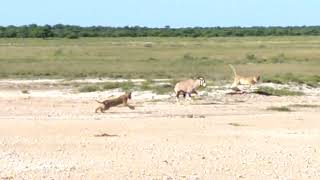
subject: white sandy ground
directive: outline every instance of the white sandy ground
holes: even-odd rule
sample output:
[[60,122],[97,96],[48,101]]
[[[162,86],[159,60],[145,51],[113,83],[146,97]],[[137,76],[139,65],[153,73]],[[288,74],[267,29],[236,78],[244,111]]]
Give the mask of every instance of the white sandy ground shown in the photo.
[[[6,88],[0,91],[0,179],[184,179],[320,179],[320,107],[306,108],[292,107],[293,112],[279,112],[265,110],[271,106],[283,106],[295,104],[305,104],[320,105],[320,96],[317,89],[306,88],[309,92],[307,96],[287,97],[262,96],[253,94],[233,95],[225,95],[226,90],[221,90],[217,90],[209,93],[201,92],[202,96],[193,102],[186,102],[176,106],[174,98],[169,95],[158,96],[149,92],[134,92],[131,103],[137,107],[134,111],[126,107],[112,108],[104,114],[95,114],[94,110],[98,104],[93,100],[120,94],[117,90],[104,92],[82,93],[75,93],[69,89],[38,90],[30,90],[30,94],[23,94],[18,89],[11,90]],[[110,136],[95,137],[105,133]]]

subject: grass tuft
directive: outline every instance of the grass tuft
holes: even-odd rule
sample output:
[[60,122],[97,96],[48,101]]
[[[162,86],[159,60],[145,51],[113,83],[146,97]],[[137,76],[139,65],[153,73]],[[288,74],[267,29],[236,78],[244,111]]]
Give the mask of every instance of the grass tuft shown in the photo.
[[167,94],[171,92],[173,92],[174,87],[173,86],[172,84],[161,84],[163,85],[158,85],[154,86],[153,92],[157,93],[158,94]]
[[99,86],[95,85],[85,85],[87,86],[82,86],[84,87],[79,88],[79,92],[91,92],[100,91],[101,89]]
[[288,106],[290,107],[305,108],[315,108],[320,107],[320,105],[312,104],[293,104]]
[[312,87],[316,87],[320,86],[320,76],[318,75],[308,75],[310,76],[304,75],[298,75],[291,73],[287,73],[282,75],[278,74],[273,76],[267,76],[263,78],[263,82],[269,82],[279,84],[297,83],[298,84],[305,84]]
[[240,126],[245,126],[245,125],[238,123],[228,123],[228,125],[239,127]]
[[305,94],[302,92],[297,91],[293,91],[286,89],[275,89],[271,87],[259,87],[258,89],[254,91],[254,93],[262,95],[273,96],[300,96]]
[[24,94],[29,94],[29,91],[27,90],[22,90],[21,92]]
[[135,84],[133,82],[129,81],[128,82],[124,82],[118,83],[119,82],[113,83],[114,82],[102,83],[97,83],[93,85],[88,85],[80,87],[79,90],[81,92],[88,92],[101,91],[115,89],[119,88],[123,90],[124,91],[131,91],[135,88]]
[[270,106],[272,107],[268,107],[267,110],[277,111],[284,112],[291,112],[292,110],[285,106],[275,107],[277,106]]

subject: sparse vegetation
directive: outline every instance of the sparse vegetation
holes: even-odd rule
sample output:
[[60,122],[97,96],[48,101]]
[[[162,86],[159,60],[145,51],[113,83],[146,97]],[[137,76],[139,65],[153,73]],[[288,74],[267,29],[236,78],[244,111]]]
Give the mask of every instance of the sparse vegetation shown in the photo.
[[285,73],[287,74],[278,74],[271,77],[265,76],[267,77],[263,77],[263,82],[270,82],[280,84],[296,83],[299,84],[305,84],[309,86],[314,87],[320,86],[320,75],[308,75],[310,76],[305,75],[289,73]]
[[299,96],[304,94],[305,93],[297,91],[293,91],[286,89],[277,89],[270,87],[259,87],[258,89],[254,91],[254,93],[263,95],[276,96]]
[[87,92],[102,91],[107,90],[120,88],[121,89],[124,91],[131,91],[135,89],[133,88],[137,88],[136,87],[133,82],[129,81],[125,82],[121,82],[117,83],[119,82],[114,83],[110,82],[106,83],[96,83],[93,85],[86,85],[82,86],[79,88],[79,92]]
[[237,127],[241,126],[245,126],[245,125],[238,123],[229,123],[227,124],[233,126]]
[[292,110],[285,106],[275,107],[277,106],[270,106],[272,107],[268,107],[267,110],[277,111],[284,112],[288,112],[292,111]]
[[[273,37],[209,38],[160,38],[142,37],[140,38],[90,38],[68,39],[0,39],[0,78],[68,78],[105,77],[130,79],[135,78],[151,79],[160,78],[180,79],[194,77],[200,75],[209,80],[231,80],[232,73],[226,64],[237,64],[237,70],[245,75],[262,73],[262,78],[269,82],[277,75],[281,78],[292,71],[296,75],[303,75],[306,79],[299,80],[315,87],[320,78],[314,74],[319,74],[320,52],[316,50],[320,47],[320,37]],[[285,60],[281,63],[272,62],[272,58]],[[149,48],[143,47],[147,43],[157,44]],[[259,47],[263,44],[264,48]],[[272,77],[268,79],[264,77]]]
[[305,108],[316,108],[320,107],[320,105],[312,104],[293,104],[288,106],[290,107]]
[[134,90],[135,86],[133,82],[129,81],[125,82],[123,82],[119,83],[119,88],[120,88],[124,91],[130,91]]
[[173,92],[174,87],[173,86],[172,84],[160,84],[162,85],[158,85],[154,86],[153,92],[157,93],[158,94],[167,94],[171,92]]
[[315,108],[320,107],[320,105],[306,104],[290,104],[292,105],[284,106],[272,106],[267,108],[267,110],[278,111],[285,112],[289,112],[293,111],[289,108]]
[[173,92],[173,85],[169,83],[167,84],[158,84],[150,80],[149,80],[142,82],[142,84],[136,84],[130,81],[124,82],[119,82],[111,83],[113,82],[103,83],[96,83],[92,85],[86,85],[82,86],[79,88],[79,92],[88,92],[101,91],[115,89],[119,88],[120,89],[124,91],[142,90],[143,91],[151,91],[158,94],[166,94],[170,92]]
[[142,83],[140,87],[140,90],[146,91],[150,91],[153,90],[153,84],[152,86],[153,82],[152,80],[147,80],[143,82]]
[[88,85],[84,86],[80,88],[79,87],[79,92],[93,92],[101,90],[101,88],[99,86],[95,85]]
[[102,90],[106,90],[115,89],[120,87],[120,84],[118,83],[114,83],[112,82],[108,83],[110,82],[106,83],[103,83],[102,88]]
[[21,92],[24,94],[29,94],[29,91],[27,90],[22,90]]

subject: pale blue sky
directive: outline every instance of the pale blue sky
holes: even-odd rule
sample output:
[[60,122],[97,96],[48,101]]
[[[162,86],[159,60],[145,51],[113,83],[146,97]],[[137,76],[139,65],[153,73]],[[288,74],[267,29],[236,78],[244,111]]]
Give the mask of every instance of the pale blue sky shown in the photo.
[[208,27],[217,26],[283,26],[320,25],[320,0],[50,0],[2,0],[0,8],[0,25],[4,26],[9,25],[23,25],[35,23],[41,25],[48,24],[53,25],[59,23],[86,26],[98,25],[107,26],[133,26],[135,25],[153,27],[163,27],[166,25],[173,27],[185,27],[204,26]]

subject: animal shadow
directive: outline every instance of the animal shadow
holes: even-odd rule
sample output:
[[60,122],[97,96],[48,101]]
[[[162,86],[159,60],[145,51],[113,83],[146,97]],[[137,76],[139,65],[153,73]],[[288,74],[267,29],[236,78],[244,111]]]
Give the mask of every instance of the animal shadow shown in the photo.
[[95,137],[120,137],[118,135],[114,135],[105,133],[101,133],[103,134],[97,134],[93,136]]

